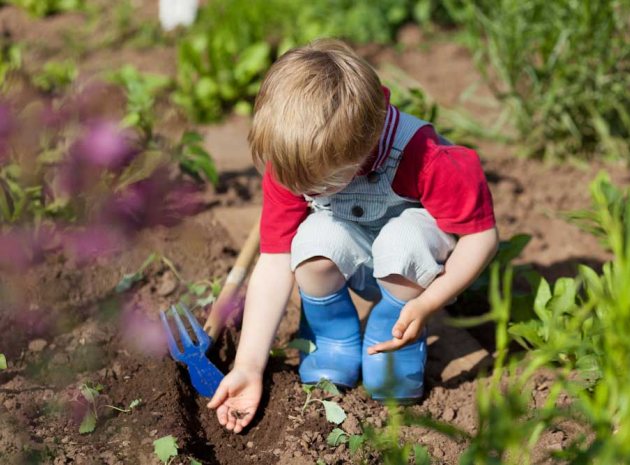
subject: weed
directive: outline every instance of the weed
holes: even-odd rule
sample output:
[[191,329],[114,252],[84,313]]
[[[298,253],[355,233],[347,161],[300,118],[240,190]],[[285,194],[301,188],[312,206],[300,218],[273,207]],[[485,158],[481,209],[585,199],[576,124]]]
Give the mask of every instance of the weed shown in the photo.
[[79,434],[85,434],[90,433],[94,431],[98,417],[97,399],[103,389],[102,385],[91,386],[87,384],[82,384],[79,389],[81,394],[87,403],[87,409],[84,415],[79,428]]
[[41,17],[57,13],[80,10],[84,9],[86,5],[85,0],[9,0],[10,3],[23,8],[34,16]]
[[135,399],[133,400],[132,400],[127,408],[122,408],[111,405],[106,405],[104,406],[120,412],[123,413],[131,413],[131,411],[141,405],[142,401],[142,399]]
[[75,63],[69,60],[64,61],[50,61],[46,63],[41,71],[32,76],[32,82],[35,87],[46,93],[55,94],[59,94],[73,82],[77,78],[78,71]]
[[124,126],[138,128],[143,135],[146,141],[151,140],[153,133],[153,128],[155,121],[154,105],[156,96],[167,88],[171,82],[169,77],[157,74],[141,73],[131,65],[126,65],[117,71],[109,74],[109,79],[113,82],[122,85],[125,90],[127,101],[127,113],[122,122]]
[[162,463],[166,464],[170,464],[174,458],[178,456],[178,449],[177,440],[173,435],[168,435],[155,440],[153,443],[154,447],[154,453]]
[[336,424],[340,424],[345,420],[346,416],[345,412],[338,403],[331,401],[312,398],[313,391],[316,389],[320,389],[324,392],[336,396],[342,395],[341,394],[337,387],[330,381],[322,378],[318,383],[311,385],[303,384],[302,388],[306,395],[306,399],[301,411],[304,413],[308,405],[314,402],[318,402],[322,404],[324,408],[327,421]]
[[616,0],[599,0],[584,2],[565,0],[550,3],[544,0],[527,1],[507,0],[496,2],[473,0],[447,0],[446,4],[451,14],[467,31],[466,42],[474,54],[479,69],[514,122],[526,155],[553,158],[576,156],[592,157],[598,154],[606,154],[610,157],[630,159],[630,94],[626,91],[630,86],[629,60],[630,46],[627,35],[630,3]]

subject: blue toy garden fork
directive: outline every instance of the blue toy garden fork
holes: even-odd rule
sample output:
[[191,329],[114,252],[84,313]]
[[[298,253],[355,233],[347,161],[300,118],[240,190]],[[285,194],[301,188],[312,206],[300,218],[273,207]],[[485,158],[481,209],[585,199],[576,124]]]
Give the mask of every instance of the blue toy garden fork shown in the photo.
[[[191,338],[181,318],[177,307],[172,305],[169,310],[159,312],[167,336],[167,340],[170,353],[174,359],[187,365],[193,387],[203,396],[212,397],[224,376],[206,356],[206,352],[211,346],[213,341],[206,333],[185,304],[180,303],[179,307],[186,315],[195,334],[196,344]],[[183,347],[183,352],[178,348],[175,336],[172,331],[168,321],[167,313],[172,316],[179,331],[180,340]]]

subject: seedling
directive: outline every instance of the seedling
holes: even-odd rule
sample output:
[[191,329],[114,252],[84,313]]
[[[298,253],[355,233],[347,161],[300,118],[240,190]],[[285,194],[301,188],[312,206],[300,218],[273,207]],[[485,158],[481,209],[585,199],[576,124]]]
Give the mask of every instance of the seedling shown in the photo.
[[94,431],[98,417],[97,406],[97,399],[103,387],[102,385],[90,386],[87,384],[82,384],[79,389],[81,394],[88,404],[88,408],[83,418],[79,428],[79,434],[86,434]]
[[120,412],[125,413],[129,413],[134,409],[141,405],[142,403],[142,399],[135,399],[133,400],[132,400],[127,408],[120,408],[112,405],[108,405],[104,406]]
[[171,463],[174,458],[178,456],[178,449],[177,440],[173,435],[168,435],[158,439],[153,442],[154,448],[154,452],[158,459],[163,463],[167,465]]
[[297,349],[302,352],[306,354],[312,353],[316,350],[316,346],[312,341],[305,339],[300,338],[296,338],[289,342],[286,346],[282,347],[272,348],[270,351],[270,357],[286,357],[286,349]]
[[363,444],[366,439],[365,435],[361,434],[360,435],[356,434],[350,435],[340,428],[336,428],[327,436],[327,444],[333,447],[337,447],[341,444],[348,444],[350,452],[353,454],[355,454]]
[[35,86],[44,92],[57,94],[60,93],[74,81],[78,75],[78,71],[75,63],[71,61],[68,60],[64,61],[50,61],[45,64],[41,72],[37,73],[32,77],[32,81]]
[[196,132],[185,132],[175,150],[176,156],[181,170],[191,176],[196,180],[202,182],[207,181],[214,185],[218,183],[219,179],[218,172],[211,156],[202,146],[203,137]]
[[302,387],[307,396],[301,411],[304,415],[305,410],[310,403],[317,402],[321,403],[324,408],[327,421],[336,424],[341,424],[346,418],[346,413],[337,402],[312,398],[313,391],[316,389],[320,389],[325,392],[334,396],[339,396],[341,394],[337,387],[330,381],[322,378],[317,384],[313,385],[304,384]]

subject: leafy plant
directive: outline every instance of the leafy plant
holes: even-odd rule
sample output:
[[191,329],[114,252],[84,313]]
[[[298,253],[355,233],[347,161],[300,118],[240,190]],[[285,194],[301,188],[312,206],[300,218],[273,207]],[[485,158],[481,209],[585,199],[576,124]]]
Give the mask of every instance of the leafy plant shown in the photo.
[[227,111],[234,109],[240,113],[250,113],[251,103],[259,88],[262,77],[273,61],[291,47],[308,42],[319,37],[340,37],[357,42],[374,41],[387,44],[392,41],[396,30],[411,14],[411,6],[408,0],[369,0],[361,2],[342,0],[320,0],[304,3],[287,0],[231,0],[223,2],[209,2],[200,9],[197,23],[179,45],[178,58],[177,88],[173,94],[173,100],[185,109],[192,118],[200,122],[216,121]]
[[130,402],[130,403],[127,408],[122,408],[111,405],[107,405],[104,407],[107,407],[122,413],[131,413],[132,410],[140,406],[142,402],[142,399],[135,399]]
[[350,435],[340,428],[335,428],[329,434],[327,438],[327,444],[333,447],[337,447],[341,444],[348,444],[349,449],[352,454],[356,454],[356,453],[364,443],[366,439],[365,435],[361,434],[354,434]]
[[15,5],[23,8],[33,15],[39,17],[51,15],[57,13],[80,10],[85,8],[85,0],[8,0],[8,2]]
[[154,106],[156,96],[167,88],[171,82],[169,77],[157,74],[141,73],[131,65],[126,65],[116,72],[110,73],[109,78],[112,82],[122,85],[125,89],[127,100],[127,114],[122,122],[125,126],[138,128],[144,136],[145,140],[150,140],[153,135],[153,128],[155,121]]
[[86,434],[94,431],[98,417],[97,404],[97,399],[103,389],[102,385],[91,386],[87,384],[82,384],[79,389],[80,393],[87,403],[87,409],[84,415],[79,428],[79,434]]
[[173,435],[168,435],[155,440],[153,443],[154,447],[154,452],[157,457],[161,461],[165,464],[170,464],[174,458],[178,456],[178,449],[177,440]]
[[295,338],[289,342],[286,346],[280,347],[272,348],[270,352],[270,356],[275,357],[286,357],[286,349],[296,349],[306,354],[312,353],[316,350],[316,346],[312,341],[305,339],[299,338]]
[[184,133],[179,143],[174,150],[181,170],[191,176],[198,181],[206,181],[216,185],[219,180],[219,175],[211,155],[202,146],[203,139],[199,133],[189,131]]
[[466,30],[466,43],[475,55],[477,66],[512,119],[526,155],[550,158],[563,158],[575,156],[592,157],[605,154],[612,158],[630,158],[630,94],[626,91],[630,86],[629,60],[630,56],[630,43],[627,39],[629,2],[614,0],[598,0],[583,2],[564,0],[550,3],[543,0],[524,2],[513,0],[494,2],[474,0],[447,0],[450,13]]
[[322,404],[325,411],[326,418],[330,423],[340,424],[345,420],[346,414],[339,404],[333,401],[312,398],[313,390],[319,389],[328,394],[335,396],[341,395],[337,387],[330,381],[322,378],[318,383],[311,385],[303,384],[302,388],[306,395],[306,399],[302,409],[302,414],[304,413],[308,405],[314,402],[318,402]]
[[7,78],[11,73],[21,68],[22,64],[22,50],[20,45],[10,40],[10,36],[4,35],[0,38],[0,89],[5,89],[6,87]]
[[74,62],[68,60],[64,61],[50,61],[46,63],[41,71],[32,76],[32,82],[34,86],[46,93],[59,93],[71,84],[76,78],[78,74],[77,68]]

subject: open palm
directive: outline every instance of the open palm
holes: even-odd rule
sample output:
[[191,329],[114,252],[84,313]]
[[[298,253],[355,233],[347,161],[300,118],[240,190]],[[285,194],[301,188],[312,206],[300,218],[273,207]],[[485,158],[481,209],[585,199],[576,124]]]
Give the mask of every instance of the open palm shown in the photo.
[[251,371],[240,369],[235,367],[223,380],[220,384],[215,394],[208,405],[209,408],[216,409],[217,418],[220,424],[228,429],[238,433],[242,431],[252,420],[259,404],[262,393],[262,375],[258,373],[252,373]]

